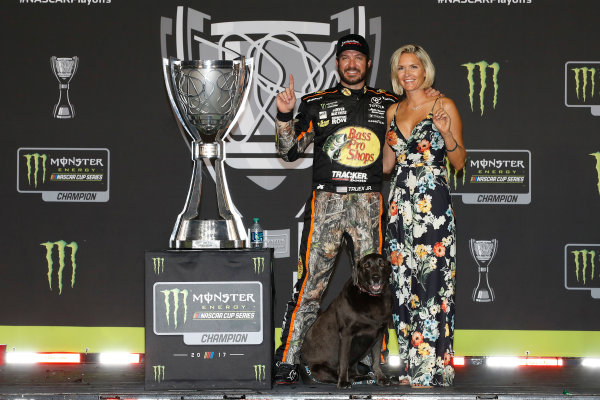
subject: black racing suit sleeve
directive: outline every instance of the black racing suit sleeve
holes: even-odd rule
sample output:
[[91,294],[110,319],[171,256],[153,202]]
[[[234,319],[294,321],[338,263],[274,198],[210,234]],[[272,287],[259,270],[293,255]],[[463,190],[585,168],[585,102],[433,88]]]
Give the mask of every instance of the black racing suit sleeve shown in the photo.
[[275,137],[276,143],[276,148],[278,153],[284,161],[292,162],[298,159],[302,155],[313,140],[315,135],[315,131],[312,117],[310,113],[310,108],[306,102],[302,101],[299,107],[298,113],[295,119],[292,119],[292,113],[277,113],[276,122],[276,133]]

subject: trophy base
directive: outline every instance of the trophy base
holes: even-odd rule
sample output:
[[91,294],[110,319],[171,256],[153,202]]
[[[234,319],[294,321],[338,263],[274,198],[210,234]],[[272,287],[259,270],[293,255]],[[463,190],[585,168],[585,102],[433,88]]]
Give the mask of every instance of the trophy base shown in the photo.
[[73,108],[68,106],[56,105],[53,112],[53,117],[59,119],[69,119],[74,118],[75,114],[74,110]]
[[170,241],[170,247],[174,249],[238,249],[245,248],[245,240],[238,239],[240,235],[236,231],[232,220],[183,220],[179,219],[177,223]]
[[473,294],[473,301],[478,302],[493,302],[494,300],[494,294],[492,290],[479,289],[479,290],[476,289]]
[[176,240],[170,242],[170,247],[173,249],[241,249],[245,248],[245,241],[235,240]]

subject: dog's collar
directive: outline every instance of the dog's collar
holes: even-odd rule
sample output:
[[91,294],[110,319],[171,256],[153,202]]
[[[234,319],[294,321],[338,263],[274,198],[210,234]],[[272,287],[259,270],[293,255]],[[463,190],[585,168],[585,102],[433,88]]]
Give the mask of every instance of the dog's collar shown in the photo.
[[363,287],[358,284],[354,284],[361,292],[366,293],[371,296],[374,297],[378,297],[382,295],[383,291],[382,292],[378,294],[374,294],[369,291],[364,289]]

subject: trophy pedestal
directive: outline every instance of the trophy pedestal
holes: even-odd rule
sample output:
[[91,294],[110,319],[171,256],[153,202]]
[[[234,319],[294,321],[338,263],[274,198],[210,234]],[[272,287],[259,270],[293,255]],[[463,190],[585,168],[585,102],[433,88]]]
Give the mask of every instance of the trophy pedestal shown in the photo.
[[271,369],[273,349],[272,288],[272,267],[273,249],[220,250],[176,250],[146,251],[145,256],[145,390],[249,389],[262,390],[271,388]]
[[493,291],[490,289],[491,290],[481,289],[476,289],[473,294],[473,301],[478,302],[492,302],[494,299]]
[[479,271],[478,283],[475,289],[474,288],[472,299],[476,302],[493,302],[495,297],[493,289],[490,286],[488,280],[488,268],[480,268]]
[[178,220],[172,237],[170,243],[170,247],[176,249],[238,249],[245,248],[245,240],[236,239],[236,230],[233,220],[193,220]]
[[74,111],[72,107],[63,105],[56,105],[54,110],[53,113],[53,117],[59,119],[67,119],[74,118]]

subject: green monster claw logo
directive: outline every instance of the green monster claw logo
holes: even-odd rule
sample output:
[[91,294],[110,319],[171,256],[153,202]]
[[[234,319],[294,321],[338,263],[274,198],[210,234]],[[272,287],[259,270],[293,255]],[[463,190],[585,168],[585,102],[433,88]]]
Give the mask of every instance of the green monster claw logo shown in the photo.
[[177,328],[178,324],[177,316],[179,307],[179,294],[182,293],[182,301],[184,309],[184,325],[187,321],[187,313],[188,307],[187,302],[188,294],[189,294],[188,290],[181,290],[177,288],[172,289],[160,291],[164,294],[165,308],[165,314],[167,322],[167,325],[170,325],[170,294],[173,294],[174,305],[173,312],[173,317],[174,327]]
[[498,76],[500,67],[498,63],[496,62],[489,64],[485,61],[481,61],[476,63],[466,63],[461,65],[467,68],[467,78],[469,85],[469,95],[471,110],[474,111],[473,107],[475,86],[474,77],[474,71],[477,66],[479,68],[480,88],[479,95],[481,116],[484,112],[484,97],[487,84],[487,68],[494,70],[492,76],[494,88],[493,108],[495,109],[497,102],[499,85],[498,84]]
[[252,257],[254,269],[254,273],[257,274],[264,272],[265,265],[265,261],[264,257],[254,257],[253,259]]
[[258,381],[262,381],[266,380],[266,369],[265,365],[256,365],[252,366],[254,367],[255,380]]
[[[591,88],[591,94],[593,98],[595,91],[595,77],[597,70],[594,68],[583,67],[579,68],[574,68],[570,69],[574,72],[574,76],[576,85],[576,91],[577,99],[580,100],[580,92],[582,95],[584,103],[586,101],[586,97],[588,81],[588,71],[590,76]],[[580,71],[582,75],[582,82],[580,82]]]
[[596,171],[598,175],[598,191],[600,195],[600,152],[595,152],[597,153],[591,153],[590,155],[596,158]]
[[466,182],[466,162],[464,167],[460,170],[457,170],[453,168],[448,158],[446,157],[445,162],[446,160],[446,168],[450,185],[454,187],[454,190],[456,190],[458,186],[459,177],[458,177],[462,172],[462,185],[464,186]]
[[78,245],[75,241],[68,244],[63,239],[55,242],[49,242],[41,243],[40,245],[46,247],[47,274],[48,282],[50,290],[52,290],[52,284],[53,262],[52,257],[54,248],[56,247],[58,251],[58,261],[59,265],[58,274],[58,283],[59,295],[62,294],[62,289],[63,285],[62,280],[63,271],[66,265],[65,260],[65,250],[68,246],[71,250],[70,256],[72,272],[71,277],[71,287],[74,288],[77,267],[76,262],[76,254],[78,249]]
[[159,274],[164,273],[165,259],[161,257],[154,257],[156,258],[152,258],[153,264],[154,273],[158,275]]
[[[25,154],[22,156],[26,158],[28,184],[31,185],[31,179],[33,175],[34,187],[38,188],[37,187],[38,183],[38,175],[40,168],[40,161],[41,159],[42,175],[42,183],[45,183],[46,172],[46,168],[47,154],[42,154],[35,153],[33,154]],[[33,172],[32,170],[32,166],[31,164],[33,158]]]
[[[575,272],[576,278],[578,282],[582,281],[584,285],[586,284],[587,274],[588,267],[591,267],[591,272],[589,276],[592,281],[595,277],[595,266],[596,252],[593,250],[582,249],[584,250],[572,251],[571,253],[573,254],[575,263]],[[579,276],[581,271],[581,277]]]
[[164,381],[165,377],[165,366],[161,365],[156,365],[154,366],[153,367],[154,377],[154,381],[159,382]]

